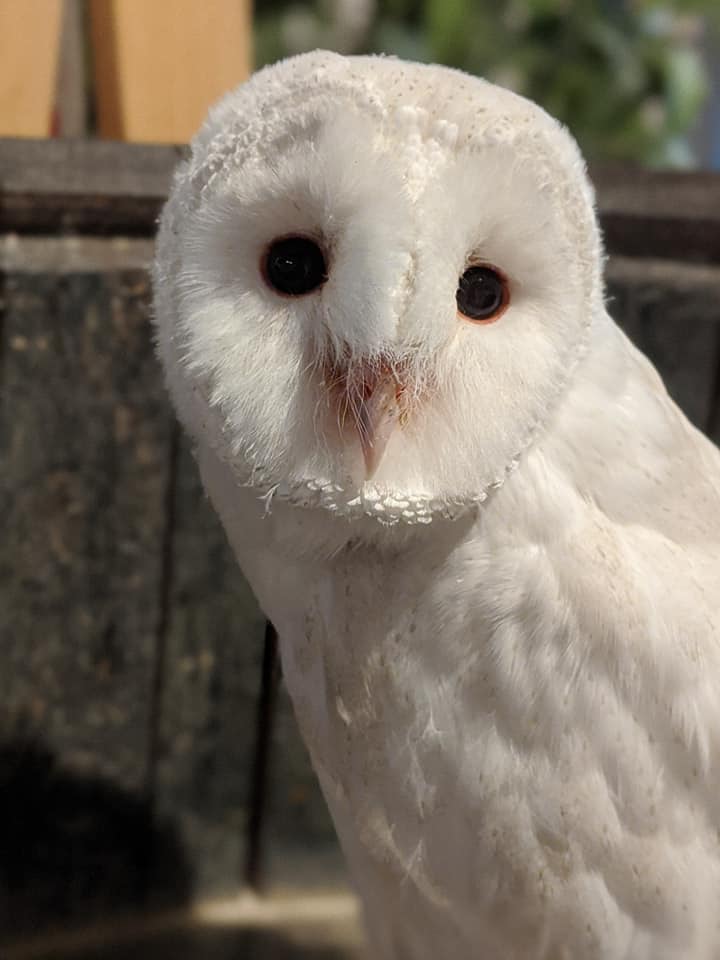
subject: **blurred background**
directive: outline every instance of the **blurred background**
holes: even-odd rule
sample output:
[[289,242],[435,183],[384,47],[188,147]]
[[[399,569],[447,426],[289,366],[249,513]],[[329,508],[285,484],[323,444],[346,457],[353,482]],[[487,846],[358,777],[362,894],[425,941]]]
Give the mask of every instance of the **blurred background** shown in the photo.
[[658,366],[671,393],[696,425],[720,440],[720,173],[720,60],[720,2],[713,0],[363,0],[242,0],[0,0],[0,909],[1,960],[232,960],[338,960],[361,956],[357,912],[331,825],[279,677],[272,637],[201,490],[191,452],[169,407],[152,343],[149,269],[156,221],[175,165],[211,103],[257,68],[288,55],[319,47],[350,53],[378,52],[451,65],[490,78],[538,101],[571,128],[590,160],[608,252],[608,298],[613,316]]
[[675,167],[716,167],[720,162],[720,6],[716,0],[412,0],[257,0],[252,9],[249,0],[153,0],[1,0],[2,60],[0,64],[0,133],[8,136],[85,135],[158,142],[187,142],[211,101],[254,69],[294,53],[321,47],[345,53],[384,53],[421,61],[444,63],[488,78],[535,100],[570,127],[590,159]]
[[481,0],[326,0],[308,4],[267,0],[256,5],[255,54],[258,64],[320,45],[347,53],[383,52],[414,60],[443,63],[480,75],[533,99],[570,127],[590,160],[625,161],[674,166],[711,165],[720,159],[717,88],[718,70],[717,26],[720,22],[720,5],[714,0]]

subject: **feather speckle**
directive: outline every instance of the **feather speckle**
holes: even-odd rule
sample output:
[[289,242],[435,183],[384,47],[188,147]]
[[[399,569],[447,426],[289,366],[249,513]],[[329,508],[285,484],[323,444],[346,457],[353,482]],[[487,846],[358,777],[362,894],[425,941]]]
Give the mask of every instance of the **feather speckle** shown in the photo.
[[[446,68],[315,52],[265,69],[214,107],[175,180],[161,223],[155,274],[157,345],[178,414],[191,435],[206,488],[260,603],[279,631],[284,672],[301,727],[365,909],[371,946],[378,960],[718,960],[720,950],[720,454],[673,405],[657,375],[608,317],[603,297],[601,244],[583,162],[570,135],[539,108],[518,96]],[[325,256],[328,279],[306,296],[278,297],[257,267],[268,243],[293,235],[313,238]],[[468,263],[493,264],[509,282],[511,303],[491,325],[467,323],[457,314],[455,294]]]

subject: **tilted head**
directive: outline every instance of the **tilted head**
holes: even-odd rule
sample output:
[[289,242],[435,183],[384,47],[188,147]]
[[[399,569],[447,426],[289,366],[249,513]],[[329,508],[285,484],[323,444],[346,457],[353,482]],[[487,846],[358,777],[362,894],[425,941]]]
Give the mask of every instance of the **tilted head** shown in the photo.
[[593,316],[602,310],[601,257],[591,192],[577,147],[565,130],[537,106],[507,91],[450,69],[372,57],[348,58],[321,52],[297,57],[261,71],[214,107],[192,146],[192,158],[179,169],[161,223],[155,272],[157,337],[173,397],[185,426],[231,465],[240,484],[255,486],[261,494],[351,517],[366,514],[387,522],[427,522],[436,515],[455,516],[483,500],[504,478],[555,410],[585,345]]

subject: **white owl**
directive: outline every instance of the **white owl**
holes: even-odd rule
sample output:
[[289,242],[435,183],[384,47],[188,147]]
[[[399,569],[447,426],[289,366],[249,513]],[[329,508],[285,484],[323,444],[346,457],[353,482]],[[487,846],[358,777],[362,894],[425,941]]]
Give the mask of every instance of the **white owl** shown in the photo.
[[374,958],[389,960],[718,960],[720,954],[720,455],[671,402],[655,371],[608,317],[603,300],[602,249],[582,158],[568,133],[538,107],[510,92],[446,68],[314,52],[263,70],[213,108],[175,182],[161,222],[155,278],[159,349],[178,414],[194,440],[204,483],[260,603],[278,629],[285,680],[364,907]]

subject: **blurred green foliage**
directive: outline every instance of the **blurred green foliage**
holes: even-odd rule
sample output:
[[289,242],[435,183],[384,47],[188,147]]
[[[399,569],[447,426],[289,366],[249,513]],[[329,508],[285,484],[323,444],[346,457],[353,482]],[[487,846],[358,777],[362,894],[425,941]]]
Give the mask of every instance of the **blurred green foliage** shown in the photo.
[[701,108],[708,87],[702,55],[703,31],[716,30],[720,21],[720,0],[439,0],[294,0],[256,0],[256,57],[259,66],[295,52],[322,47],[348,53],[384,52],[420,61],[445,63],[485,77],[532,98],[569,126],[591,159],[626,161],[633,160],[655,165],[689,166],[693,160],[687,136]]

